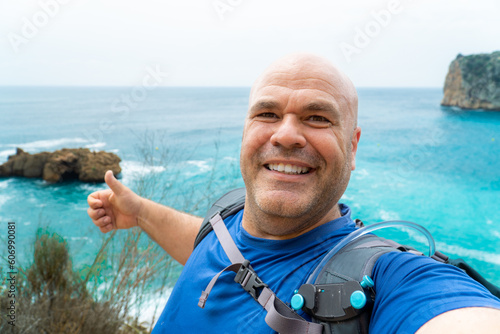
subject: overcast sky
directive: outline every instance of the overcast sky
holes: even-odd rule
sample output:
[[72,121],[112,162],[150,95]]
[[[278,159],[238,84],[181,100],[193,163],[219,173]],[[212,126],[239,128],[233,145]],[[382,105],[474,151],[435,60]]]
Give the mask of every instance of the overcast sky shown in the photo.
[[0,0],[0,85],[137,85],[147,73],[147,68],[158,68],[168,73],[161,84],[168,86],[250,86],[259,73],[272,61],[291,52],[304,51],[320,54],[330,59],[348,74],[357,87],[439,87],[443,85],[448,66],[457,54],[488,53],[500,49],[500,1],[496,0],[357,0],[349,1],[329,0],[144,0],[140,1],[120,0]]

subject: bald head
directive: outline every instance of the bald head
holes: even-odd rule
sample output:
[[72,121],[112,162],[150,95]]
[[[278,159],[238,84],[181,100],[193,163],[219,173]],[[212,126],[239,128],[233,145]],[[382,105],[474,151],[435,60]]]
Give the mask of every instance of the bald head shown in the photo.
[[327,59],[312,54],[302,53],[297,53],[286,56],[278,60],[269,66],[257,79],[251,89],[249,105],[252,106],[255,102],[255,100],[266,87],[280,85],[294,89],[321,89],[334,97],[338,104],[339,110],[346,113],[346,116],[352,120],[352,124],[355,128],[357,121],[358,98],[356,90],[350,79]]
[[276,61],[256,80],[251,92],[249,109],[243,132],[240,159],[240,165],[247,192],[242,226],[254,236],[269,238],[289,238],[299,235],[341,216],[337,204],[349,182],[351,170],[355,170],[355,157],[361,130],[357,125],[357,96],[355,88],[349,79],[326,59],[311,54],[294,54]]

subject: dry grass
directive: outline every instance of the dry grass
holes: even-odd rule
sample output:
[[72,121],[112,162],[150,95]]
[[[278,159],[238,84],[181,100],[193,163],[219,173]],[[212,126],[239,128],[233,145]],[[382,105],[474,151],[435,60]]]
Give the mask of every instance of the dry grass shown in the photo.
[[[60,235],[39,229],[34,246],[33,263],[25,269],[20,269],[16,286],[18,292],[16,296],[16,326],[12,327],[5,316],[6,311],[1,313],[0,333],[115,333],[123,334],[150,333],[154,319],[145,323],[140,322],[144,315],[140,313],[145,303],[149,302],[144,296],[165,293],[171,258],[155,244],[142,238],[142,232],[136,228],[127,232],[124,241],[111,235],[105,239],[93,264],[80,271],[75,271],[72,266],[67,243]],[[6,310],[8,301],[6,293],[2,293],[0,298],[1,310]],[[109,256],[111,248],[119,245],[122,249],[117,256]]]

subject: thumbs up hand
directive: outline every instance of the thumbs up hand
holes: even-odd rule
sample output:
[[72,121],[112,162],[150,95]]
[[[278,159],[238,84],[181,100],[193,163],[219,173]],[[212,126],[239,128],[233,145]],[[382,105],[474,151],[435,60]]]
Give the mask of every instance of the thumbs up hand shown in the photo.
[[101,232],[106,233],[114,229],[127,229],[138,225],[138,217],[144,200],[116,179],[111,171],[107,171],[105,175],[105,181],[110,189],[95,192],[89,195],[87,199],[89,206],[87,211],[94,224],[100,228]]

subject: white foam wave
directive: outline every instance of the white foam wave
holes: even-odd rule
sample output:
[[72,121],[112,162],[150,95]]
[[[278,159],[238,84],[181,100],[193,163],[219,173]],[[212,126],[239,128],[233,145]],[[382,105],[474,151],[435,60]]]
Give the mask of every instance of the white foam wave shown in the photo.
[[25,143],[17,144],[8,144],[4,146],[15,148],[19,147],[26,151],[35,151],[43,149],[66,145],[71,144],[83,144],[88,143],[88,140],[81,138],[78,137],[74,138],[64,138],[49,140],[42,140]]
[[395,212],[387,211],[383,210],[379,210],[378,215],[379,213],[379,215],[383,221],[396,220],[400,220],[400,219],[399,215]]
[[448,255],[451,253],[463,257],[467,257],[476,259],[481,261],[486,262],[497,265],[500,265],[500,254],[477,250],[473,250],[465,248],[460,246],[450,245],[444,244],[446,243],[436,242],[436,248]]
[[152,294],[145,298],[142,304],[137,304],[134,306],[132,311],[134,315],[139,315],[139,322],[142,323],[150,324],[154,318],[154,323],[151,325],[154,325],[160,316],[169,298],[173,288],[169,287],[170,288],[165,288],[165,291],[161,293]]
[[[480,250],[470,249],[460,246],[454,245],[450,245],[443,242],[435,241],[436,250],[438,250],[451,257],[457,257],[471,258],[496,265],[500,265],[500,254]],[[405,227],[401,229],[408,234],[410,238],[416,241],[421,244],[428,244],[427,239],[419,232],[415,230],[410,228]],[[500,238],[500,231],[493,231],[492,234],[496,237]],[[489,222],[487,220],[487,225]],[[423,249],[421,251],[425,252]]]
[[71,209],[71,210],[76,211],[84,211],[86,212],[88,208],[89,207],[85,206],[74,204]]
[[106,146],[106,143],[104,142],[97,142],[97,143],[85,145],[86,148],[92,149],[101,148]]
[[122,174],[127,175],[144,175],[152,173],[160,173],[165,171],[167,169],[163,166],[156,166],[146,165],[140,162],[136,161],[123,161],[121,164],[122,170]]
[[144,163],[136,161],[124,161],[120,163],[122,168],[121,177],[121,181],[122,183],[130,186],[134,179],[144,177],[149,174],[155,174],[164,172],[167,169],[163,166],[157,166],[145,165]]
[[212,167],[208,164],[208,161],[202,160],[190,160],[186,162],[190,165],[196,166],[199,170],[200,173],[204,173],[210,171]]
[[70,237],[70,240],[73,241],[77,241],[81,240],[91,243],[93,243],[93,240],[91,238],[87,237]]
[[354,200],[354,196],[349,196],[345,194],[343,194],[341,198],[343,200],[352,201]]
[[10,179],[7,179],[7,180],[0,181],[0,189],[7,189],[7,188],[9,184],[10,183],[14,180]]
[[95,184],[87,183],[83,183],[79,185],[80,188],[86,192],[91,193],[97,191],[102,190],[106,188],[106,185],[104,184]]
[[[469,249],[459,246],[453,245],[449,245],[443,242],[435,242],[436,249],[445,254],[451,257],[455,257],[453,255],[460,257],[464,257],[473,258],[481,261],[486,262],[497,265],[500,265],[500,254],[492,253],[484,251]],[[428,240],[420,233],[413,229],[405,227],[402,227],[401,230],[405,232],[409,235],[410,239],[417,241],[418,243],[428,245]],[[423,252],[427,255],[427,251],[423,249],[418,249]],[[500,233],[497,232],[499,237],[500,237]]]
[[[148,325],[152,323],[153,327],[161,314],[170,296],[173,289],[172,287],[165,287],[161,292],[153,293],[141,296],[141,303],[138,302],[135,295],[131,295],[131,310],[132,316],[139,316],[139,323]],[[101,294],[110,289],[111,281],[100,283],[97,289],[98,294]],[[154,322],[152,321],[154,318]]]
[[7,195],[0,195],[0,209],[11,197]]
[[369,172],[365,169],[359,169],[361,170],[356,170],[353,174],[355,178],[359,180],[363,179],[369,175]]
[[14,149],[10,149],[6,150],[0,151],[0,160],[7,160],[8,156],[14,155],[16,154],[16,150]]

